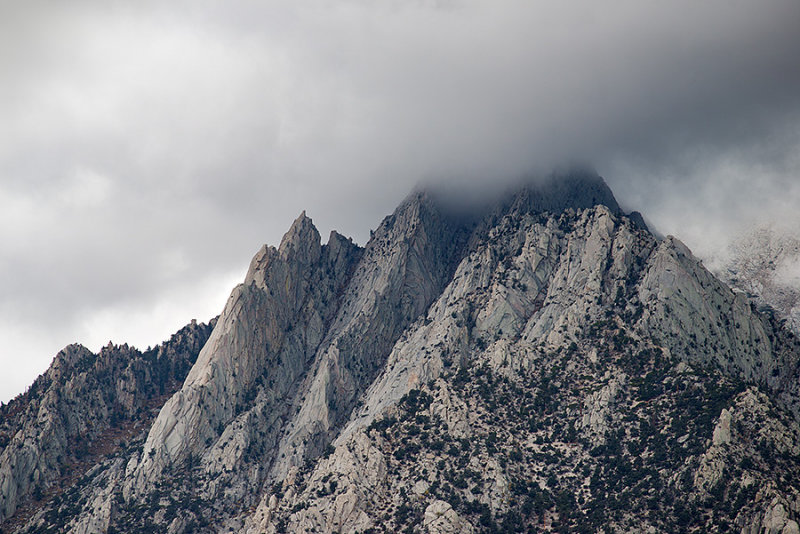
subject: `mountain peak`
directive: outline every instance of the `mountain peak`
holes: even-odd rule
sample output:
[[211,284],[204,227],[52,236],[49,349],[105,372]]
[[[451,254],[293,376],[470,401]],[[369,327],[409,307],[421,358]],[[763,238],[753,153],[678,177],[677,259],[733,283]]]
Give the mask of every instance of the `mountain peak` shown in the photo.
[[321,248],[320,235],[313,223],[304,210],[295,220],[288,231],[284,236],[278,249],[278,251],[282,258],[288,261],[294,260],[306,265],[318,261],[321,253]]
[[555,172],[544,178],[527,182],[515,195],[514,203],[525,207],[527,211],[536,212],[546,211],[556,213],[571,208],[576,210],[589,208],[598,205],[604,205],[617,215],[622,212],[613,193],[604,180],[596,171],[582,167],[577,167],[568,170]]
[[530,213],[560,213],[569,208],[576,210],[589,208],[598,205],[605,205],[615,214],[622,214],[621,209],[613,193],[604,180],[594,169],[584,166],[573,166],[544,175],[529,173],[498,188],[496,182],[464,183],[456,181],[422,185],[407,198],[403,205],[412,202],[429,202],[443,213],[474,219],[479,219],[490,214],[501,215],[512,210]]
[[[186,375],[182,356],[165,376],[165,359],[128,350],[102,351],[83,372],[96,382],[53,381],[66,399],[41,428],[37,410],[63,395],[55,390],[41,404],[7,410],[21,415],[0,427],[0,480],[0,520],[60,484],[72,484],[63,471],[85,469],[82,450],[58,434],[66,421],[75,440],[85,437],[90,414],[108,415],[89,438],[106,445],[123,414],[128,445],[117,447],[72,489],[65,486],[59,498],[40,504],[28,531],[93,531],[248,532],[520,532],[524,531],[703,532],[798,532],[798,512],[800,444],[800,344],[777,323],[712,276],[676,238],[657,239],[622,210],[604,180],[594,170],[579,167],[521,181],[485,195],[419,188],[382,222],[363,249],[333,231],[326,246],[305,211],[294,221],[278,248],[265,246],[256,254],[245,282],[235,287],[209,338]],[[159,376],[181,377],[180,388],[155,388]],[[177,354],[185,343],[178,338],[158,354]],[[147,406],[139,399],[150,390]],[[120,369],[109,376],[109,363]]]

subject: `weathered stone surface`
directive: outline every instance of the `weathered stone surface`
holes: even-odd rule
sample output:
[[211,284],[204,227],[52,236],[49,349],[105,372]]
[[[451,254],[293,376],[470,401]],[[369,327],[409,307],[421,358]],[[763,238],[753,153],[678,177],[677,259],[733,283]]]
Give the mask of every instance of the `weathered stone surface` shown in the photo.
[[425,509],[423,526],[429,534],[468,534],[475,531],[474,527],[469,523],[463,520],[453,508],[450,504],[440,500],[435,500]]
[[624,377],[610,379],[601,389],[587,396],[584,402],[584,412],[580,424],[593,444],[601,444],[605,442],[605,437],[613,423],[613,413],[616,397],[620,389],[620,384],[624,382]]
[[0,455],[0,521],[14,513],[19,505],[35,491],[43,492],[55,484],[62,475],[70,472],[71,465],[82,460],[105,434],[116,427],[138,419],[140,410],[152,399],[174,389],[187,372],[208,337],[211,327],[193,322],[160,347],[143,354],[132,347],[108,345],[98,355],[79,345],[70,345],[60,352],[47,372],[39,377],[27,393],[4,407],[4,414],[21,407],[17,417],[2,418],[3,433],[12,436]]
[[721,446],[730,443],[731,439],[731,412],[727,409],[723,409],[718,422],[714,429],[713,436],[713,446]]
[[[648,327],[656,318],[687,329],[682,335],[692,340],[705,326],[695,325],[684,315],[733,313],[766,338],[771,328],[692,260],[689,252],[673,239],[663,245],[624,223],[604,207],[572,214],[568,225],[549,218],[542,226],[530,219],[517,226],[498,224],[461,262],[443,293],[397,342],[382,373],[365,394],[363,403],[337,439],[331,460],[316,465],[306,492],[297,493],[285,507],[312,501],[306,511],[282,517],[281,506],[272,515],[286,518],[289,531],[311,529],[335,531],[342,519],[330,511],[334,497],[316,498],[319,488],[313,484],[354,468],[342,468],[339,450],[369,438],[377,450],[388,446],[376,433],[363,430],[372,423],[402,414],[396,410],[410,391],[431,388],[432,401],[424,416],[437,417],[450,437],[471,441],[485,435],[479,407],[463,400],[449,385],[451,379],[441,380],[454,367],[484,365],[495,374],[512,378],[534,372],[547,361],[542,351],[567,348],[575,343],[574,371],[562,370],[566,377],[587,365],[596,367],[609,357],[583,341],[588,326],[609,316],[604,312],[615,305],[632,324],[628,343],[647,346],[642,337],[649,338]],[[441,456],[429,458],[419,457],[409,469],[381,476],[372,500],[346,498],[348,518],[360,507],[366,517],[377,518],[388,508],[400,506],[387,488],[399,488],[426,504],[424,527],[474,529],[474,523],[458,524],[437,500],[427,494],[432,482],[418,476],[420,472],[436,473]],[[603,445],[625,425],[622,411],[629,414],[631,380],[618,370],[594,377],[596,388],[583,398],[581,411],[564,413],[566,418],[577,417],[575,428],[582,430],[591,445]],[[712,491],[728,468],[726,447],[731,441],[731,408],[717,413],[716,423],[707,429],[713,445],[692,474],[699,492]],[[488,456],[468,465],[480,473],[485,485],[477,499],[498,515],[504,513],[511,486],[504,468]],[[751,367],[758,370],[769,361],[752,350],[755,334],[726,340],[726,349],[759,362]],[[689,363],[702,358],[684,353],[685,361],[676,360],[672,372],[683,381],[695,375]],[[682,296],[707,284],[722,295],[720,302]],[[753,422],[763,416],[751,409],[741,417]],[[677,344],[656,349],[666,354],[678,353]],[[563,454],[576,454],[573,444],[562,443]],[[681,434],[675,442],[688,446],[692,436]],[[556,492],[543,474],[538,486]],[[656,527],[645,522],[639,531],[646,532]],[[527,442],[530,449],[541,451],[539,443]],[[692,272],[679,272],[681,260]],[[753,454],[744,445],[736,454]],[[697,311],[686,313],[676,304]]]
[[[140,458],[132,468],[125,486],[125,496],[145,494],[172,467],[198,457],[207,475],[216,479],[204,491],[208,498],[215,498],[224,487],[239,499],[251,493],[252,483],[261,484],[266,466],[274,460],[275,446],[283,426],[278,423],[288,416],[293,396],[325,334],[325,325],[333,319],[337,295],[341,291],[360,252],[357,246],[333,233],[328,246],[321,246],[319,233],[304,212],[293,224],[277,249],[264,246],[253,259],[244,282],[233,290],[212,334],[181,389],[164,406],[150,431]],[[246,451],[258,451],[259,462],[245,467],[247,474],[243,476],[230,475],[232,469],[241,467]]]
[[[334,232],[325,246],[305,213],[296,220],[278,248],[265,246],[255,255],[243,284],[235,288],[210,338],[180,390],[163,407],[153,425],[116,458],[110,456],[80,489],[80,510],[71,527],[85,533],[108,525],[126,532],[149,526],[168,532],[409,532],[550,531],[659,532],[686,531],[796,532],[800,503],[799,460],[800,350],[781,326],[712,276],[676,238],[655,239],[637,219],[624,216],[599,176],[582,173],[531,186],[466,214],[430,192],[415,193],[381,223],[364,250]],[[51,521],[46,509],[28,524],[40,527]]]
[[375,377],[385,362],[393,344],[409,324],[424,312],[441,290],[448,277],[453,254],[457,253],[459,228],[445,218],[426,194],[414,194],[393,215],[385,220],[374,234],[350,280],[339,310],[317,354],[304,389],[307,393],[300,401],[300,411],[289,425],[279,447],[278,461],[271,475],[280,480],[292,465],[301,465],[305,457],[318,455],[348,417],[358,397]]

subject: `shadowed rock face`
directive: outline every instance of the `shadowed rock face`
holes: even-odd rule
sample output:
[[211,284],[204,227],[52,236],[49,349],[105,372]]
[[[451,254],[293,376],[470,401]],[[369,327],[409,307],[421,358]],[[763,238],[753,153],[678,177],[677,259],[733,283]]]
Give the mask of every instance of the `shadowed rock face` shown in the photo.
[[[554,177],[536,186],[528,186],[498,203],[475,208],[476,216],[450,209],[443,198],[424,192],[413,193],[375,232],[363,251],[351,244],[348,252],[339,236],[322,248],[318,233],[304,213],[294,223],[277,250],[265,246],[253,260],[244,284],[234,291],[216,329],[181,391],[167,403],[150,433],[132,483],[125,487],[134,494],[144,491],[171,464],[183,461],[188,453],[199,454],[207,464],[229,465],[212,452],[225,435],[224,429],[237,417],[242,392],[252,391],[258,376],[269,377],[269,400],[255,412],[269,412],[268,421],[259,416],[269,435],[258,447],[266,450],[260,458],[269,479],[284,478],[291,468],[319,455],[351,415],[352,409],[361,394],[380,372],[394,344],[411,322],[418,318],[441,292],[467,247],[470,236],[478,240],[489,224],[479,224],[482,211],[490,221],[508,213],[559,211],[604,203],[617,213],[620,209],[606,184],[597,175],[582,174]],[[286,343],[286,331],[291,327],[303,341]],[[335,249],[338,263],[331,270],[328,249]],[[229,439],[233,442],[253,443],[251,438]]]
[[[336,300],[361,252],[357,246],[333,233],[327,246],[321,246],[319,233],[303,213],[293,224],[278,249],[264,246],[254,258],[244,283],[234,289],[213,333],[180,391],[167,402],[150,431],[140,460],[129,466],[131,474],[126,486],[126,494],[139,494],[160,478],[165,470],[196,456],[210,473],[225,472],[233,462],[239,464],[244,450],[239,446],[234,458],[228,449],[235,444],[272,452],[280,429],[279,421],[286,417],[299,381],[304,377],[336,309]],[[254,426],[262,427],[257,435],[252,432]],[[270,461],[267,451],[263,458],[264,464]]]
[[[727,519],[703,518],[741,498],[736,525],[755,531],[773,521],[789,531],[798,526],[784,503],[793,502],[796,489],[777,490],[766,477],[758,480],[771,489],[742,494],[738,484],[752,486],[756,471],[768,462],[760,451],[790,443],[800,434],[795,408],[782,401],[799,355],[797,343],[776,333],[774,325],[706,271],[674,237],[659,242],[633,222],[600,206],[550,217],[513,208],[486,233],[463,258],[449,282],[421,319],[414,322],[393,347],[382,371],[363,396],[363,403],[333,442],[333,453],[306,470],[301,484],[290,470],[280,486],[271,488],[246,523],[249,532],[377,531],[396,532],[420,524],[427,532],[465,532],[493,527],[549,529],[558,518],[570,528],[649,532],[650,527],[676,531],[692,521],[680,515],[685,506],[708,530],[728,528]],[[755,435],[750,429],[762,425],[764,412],[786,409],[787,421]],[[627,495],[636,506],[621,508],[607,500],[609,493]],[[660,491],[674,501],[647,505],[653,512],[639,512]],[[560,509],[557,502],[579,498],[583,501]],[[771,398],[746,385],[757,384],[773,393]],[[727,330],[721,326],[726,319],[741,326]],[[791,470],[797,459],[781,464],[779,470]],[[737,473],[734,481],[722,480],[727,472]],[[734,471],[744,464],[754,469]]]
[[81,345],[71,345],[59,352],[48,371],[37,379],[27,392],[2,408],[2,425],[0,431],[5,446],[0,453],[0,521],[14,514],[19,504],[32,494],[46,491],[62,478],[80,474],[81,463],[104,434],[147,418],[143,412],[151,402],[166,394],[172,394],[186,375],[211,331],[211,326],[192,322],[159,347],[143,353],[131,347],[108,345],[96,355]]
[[[323,248],[316,230],[304,213],[297,219],[277,250],[265,246],[254,258],[244,284],[234,290],[216,328],[180,392],[167,403],[152,428],[140,460],[126,486],[126,494],[144,493],[171,465],[184,461],[189,454],[198,455],[207,471],[225,477],[218,471],[248,463],[240,454],[233,459],[228,449],[235,443],[260,450],[257,478],[284,476],[288,469],[320,454],[349,415],[357,399],[379,371],[394,343],[409,323],[418,317],[438,294],[448,278],[456,255],[466,240],[467,230],[440,213],[427,194],[415,194],[383,221],[364,250],[335,234]],[[250,487],[230,482],[245,499]],[[251,432],[252,425],[262,428],[257,436]]]
[[[624,215],[600,176],[577,170],[519,188],[489,201],[457,205],[440,192],[416,191],[379,225],[364,249],[334,232],[325,245],[305,212],[292,225],[278,248],[264,246],[253,259],[244,282],[234,289],[209,338],[179,390],[167,400],[141,440],[98,465],[75,492],[78,504],[50,503],[29,526],[70,525],[73,531],[158,529],[171,532],[368,532],[461,532],[576,529],[634,532],[696,530],[796,528],[798,485],[790,474],[800,467],[798,412],[798,346],[794,337],[708,273],[676,238],[656,240],[637,217]],[[81,360],[80,348],[60,359]],[[65,521],[57,511],[70,510]]]

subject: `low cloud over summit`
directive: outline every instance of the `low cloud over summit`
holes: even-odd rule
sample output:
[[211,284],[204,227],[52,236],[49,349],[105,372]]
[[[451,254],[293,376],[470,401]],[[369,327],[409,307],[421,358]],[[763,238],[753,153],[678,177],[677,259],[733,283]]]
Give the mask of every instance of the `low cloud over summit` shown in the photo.
[[44,369],[59,347],[78,340],[95,350],[110,339],[144,345],[156,343],[193,317],[205,319],[219,312],[232,284],[242,278],[250,257],[262,242],[275,244],[296,215],[305,208],[324,235],[333,227],[363,243],[376,225],[417,183],[443,179],[483,184],[548,170],[567,161],[589,161],[604,176],[625,208],[640,210],[660,232],[677,234],[701,256],[721,251],[733,235],[757,223],[795,218],[800,195],[800,4],[778,0],[751,4],[723,1],[613,4],[498,1],[392,2],[376,5],[360,1],[284,3],[144,2],[131,6],[77,2],[56,6],[39,1],[0,8],[0,280],[0,362],[7,371],[0,382],[0,398],[9,399]]

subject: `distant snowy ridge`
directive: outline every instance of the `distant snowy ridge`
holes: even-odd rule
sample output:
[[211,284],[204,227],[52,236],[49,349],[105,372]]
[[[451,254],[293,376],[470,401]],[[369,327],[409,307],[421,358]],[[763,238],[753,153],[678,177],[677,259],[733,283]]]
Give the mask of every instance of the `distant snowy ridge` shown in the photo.
[[744,234],[731,243],[728,248],[729,256],[716,273],[721,279],[733,287],[747,293],[757,304],[760,308],[774,310],[778,317],[786,320],[788,325],[796,332],[800,332],[800,229],[792,229],[773,224],[763,226]]

